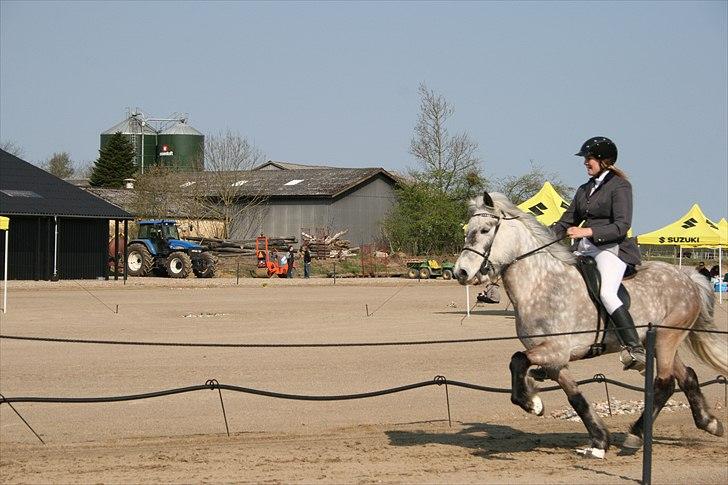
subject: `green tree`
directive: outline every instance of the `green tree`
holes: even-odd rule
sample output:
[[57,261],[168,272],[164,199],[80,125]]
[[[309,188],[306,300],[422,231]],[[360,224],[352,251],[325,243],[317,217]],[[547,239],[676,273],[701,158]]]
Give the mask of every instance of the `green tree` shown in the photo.
[[126,137],[117,131],[111,138],[106,146],[99,151],[99,157],[94,166],[90,179],[90,184],[95,187],[116,188],[121,188],[123,184],[123,180],[127,178],[132,178],[136,171],[134,163],[134,151],[133,147]]
[[74,175],[73,163],[70,158],[70,155],[66,152],[57,152],[47,160],[43,166],[44,170],[62,179],[68,178]]
[[401,185],[397,190],[398,202],[383,223],[383,231],[393,251],[402,251],[412,254],[440,254],[453,252],[462,246],[463,234],[462,225],[467,219],[467,207],[464,200],[450,198],[442,191],[422,183]]

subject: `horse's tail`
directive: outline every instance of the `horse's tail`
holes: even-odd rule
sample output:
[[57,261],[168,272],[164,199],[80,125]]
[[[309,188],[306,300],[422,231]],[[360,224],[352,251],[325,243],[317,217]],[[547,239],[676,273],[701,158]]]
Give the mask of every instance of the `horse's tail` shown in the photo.
[[728,347],[718,334],[705,332],[700,330],[717,330],[714,320],[714,314],[715,296],[708,280],[701,274],[697,272],[691,272],[690,277],[697,287],[700,294],[700,312],[692,328],[699,331],[690,333],[686,342],[691,351],[704,362],[712,367],[723,375],[728,375]]

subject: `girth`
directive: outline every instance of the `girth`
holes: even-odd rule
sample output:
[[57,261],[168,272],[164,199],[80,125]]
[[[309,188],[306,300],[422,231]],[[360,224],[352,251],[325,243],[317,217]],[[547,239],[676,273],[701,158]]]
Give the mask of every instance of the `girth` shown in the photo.
[[[610,317],[600,298],[601,277],[594,258],[590,256],[577,256],[577,267],[585,281],[588,293],[597,310],[597,325],[594,344],[591,345],[589,350],[584,358],[592,358],[600,355],[606,350],[605,340],[608,327],[614,327]],[[617,295],[626,309],[629,309],[631,301],[630,296],[624,285],[620,284]],[[629,265],[623,278],[626,279],[633,277],[636,271],[633,265]],[[604,331],[602,331],[602,324],[604,321]]]

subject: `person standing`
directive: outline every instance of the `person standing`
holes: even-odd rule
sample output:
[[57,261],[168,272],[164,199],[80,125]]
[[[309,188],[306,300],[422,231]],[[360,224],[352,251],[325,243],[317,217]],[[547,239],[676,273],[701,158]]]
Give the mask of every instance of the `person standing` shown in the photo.
[[626,236],[632,224],[632,212],[633,206],[632,187],[625,174],[615,166],[618,154],[617,146],[609,138],[598,136],[585,141],[576,156],[583,157],[583,162],[590,180],[579,187],[569,208],[552,227],[558,237],[568,236],[576,240],[574,249],[577,255],[590,256],[594,258],[601,277],[600,298],[616,328],[616,334],[623,347],[620,357],[625,369],[644,370],[646,365],[645,350],[640,340],[631,316],[617,295],[618,290],[628,265],[638,265],[641,261],[639,250],[633,239]]
[[312,260],[310,251],[308,246],[305,246],[304,249],[303,253],[304,271],[304,278],[310,278],[311,266],[311,260]]
[[295,260],[294,249],[292,245],[288,248],[287,258],[288,260],[287,278],[293,278],[294,276],[294,258]]

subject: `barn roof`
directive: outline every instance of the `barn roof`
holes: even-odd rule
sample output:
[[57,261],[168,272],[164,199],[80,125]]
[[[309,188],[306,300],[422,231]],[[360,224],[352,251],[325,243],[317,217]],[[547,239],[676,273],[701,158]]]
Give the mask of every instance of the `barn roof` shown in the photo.
[[394,176],[382,168],[308,168],[306,169],[262,170],[220,172],[187,172],[180,174],[180,185],[198,183],[207,184],[209,195],[214,195],[216,190],[235,188],[236,195],[243,197],[250,196],[261,197],[335,198],[352,189],[379,177],[393,185],[397,182]]
[[118,207],[103,200],[3,150],[0,150],[0,213],[4,215],[53,216],[113,219],[133,219],[132,215]]

